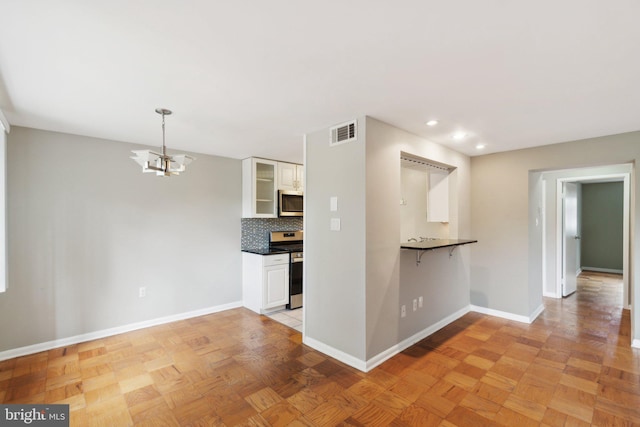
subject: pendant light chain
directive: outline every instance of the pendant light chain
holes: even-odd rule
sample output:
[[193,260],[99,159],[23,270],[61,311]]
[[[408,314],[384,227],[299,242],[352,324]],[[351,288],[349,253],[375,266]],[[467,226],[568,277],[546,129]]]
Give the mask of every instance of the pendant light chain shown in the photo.
[[163,109],[162,114],[162,144],[163,144],[162,148],[162,152],[163,156],[166,156],[165,134],[165,113]]

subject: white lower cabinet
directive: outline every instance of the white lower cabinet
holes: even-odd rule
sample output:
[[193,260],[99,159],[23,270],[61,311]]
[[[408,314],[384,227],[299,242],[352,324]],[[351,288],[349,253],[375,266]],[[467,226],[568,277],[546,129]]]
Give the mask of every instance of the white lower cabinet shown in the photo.
[[289,253],[273,255],[261,255],[243,252],[243,305],[255,312],[262,314],[284,306],[288,303],[289,297]]

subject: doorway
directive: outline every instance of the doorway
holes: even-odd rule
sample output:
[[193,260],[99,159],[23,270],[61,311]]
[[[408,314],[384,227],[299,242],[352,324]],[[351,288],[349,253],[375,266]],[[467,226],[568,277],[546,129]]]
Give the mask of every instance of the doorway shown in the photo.
[[[584,183],[623,182],[623,220],[622,253],[623,297],[623,304],[624,308],[630,309],[629,274],[629,244],[630,172],[601,175],[590,175],[566,177],[557,179],[556,194],[557,219],[556,226],[556,244],[557,249],[555,288],[556,288],[555,297],[559,298],[570,294],[575,291],[575,279],[579,270],[579,245],[580,235],[578,225],[578,220],[573,218],[572,205],[578,201],[572,201],[575,184]],[[565,201],[567,191],[570,197]]]

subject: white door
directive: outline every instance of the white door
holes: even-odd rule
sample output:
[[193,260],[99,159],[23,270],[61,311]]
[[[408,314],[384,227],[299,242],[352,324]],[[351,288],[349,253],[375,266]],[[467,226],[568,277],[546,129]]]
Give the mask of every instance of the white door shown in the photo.
[[565,182],[563,186],[563,254],[562,258],[563,262],[563,273],[562,288],[563,296],[567,296],[575,292],[577,287],[577,281],[578,261],[577,257],[579,240],[577,202],[577,183]]

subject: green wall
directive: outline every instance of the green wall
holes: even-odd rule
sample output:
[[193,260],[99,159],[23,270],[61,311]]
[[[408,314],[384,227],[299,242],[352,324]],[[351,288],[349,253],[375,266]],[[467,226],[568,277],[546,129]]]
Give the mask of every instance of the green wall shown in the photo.
[[623,182],[618,182],[582,184],[582,193],[581,267],[586,268],[609,269],[622,271],[623,267]]

